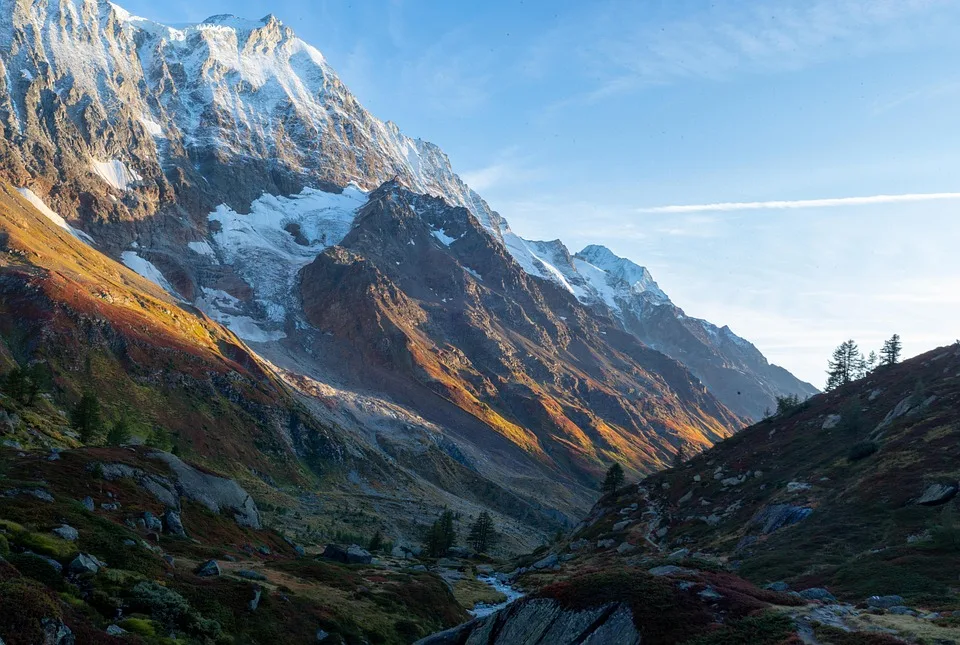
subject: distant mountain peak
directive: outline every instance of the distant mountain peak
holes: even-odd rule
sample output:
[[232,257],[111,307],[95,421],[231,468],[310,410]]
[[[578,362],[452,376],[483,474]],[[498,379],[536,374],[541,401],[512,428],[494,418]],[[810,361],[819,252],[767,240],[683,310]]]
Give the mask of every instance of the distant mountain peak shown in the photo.
[[581,259],[606,272],[614,278],[624,281],[637,293],[644,293],[654,304],[669,303],[670,299],[660,288],[647,268],[639,265],[628,259],[618,256],[605,246],[595,244],[586,246],[583,250],[576,254],[577,258]]

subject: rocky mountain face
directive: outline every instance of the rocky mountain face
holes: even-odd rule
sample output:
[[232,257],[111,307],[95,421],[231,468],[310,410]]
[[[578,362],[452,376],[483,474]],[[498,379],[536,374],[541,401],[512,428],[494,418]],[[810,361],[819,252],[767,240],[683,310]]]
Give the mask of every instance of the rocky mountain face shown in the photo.
[[[736,430],[776,393],[807,392],[787,375],[780,379],[751,345],[689,322],[643,270],[625,261],[609,262],[590,249],[572,257],[561,244],[522,241],[454,172],[441,150],[371,116],[318,53],[272,15],[255,22],[222,15],[182,29],[159,25],[101,0],[0,0],[0,174],[42,215],[85,245],[77,274],[92,286],[101,274],[81,275],[87,266],[110,266],[97,251],[115,259],[168,292],[167,304],[234,338],[229,357],[256,368],[304,414],[276,437],[340,436],[319,453],[338,455],[335,468],[294,441],[288,454],[357,493],[384,501],[374,514],[398,518],[397,532],[414,535],[425,512],[396,513],[398,489],[429,499],[438,508],[455,502],[471,513],[488,506],[515,529],[515,543],[526,543],[587,510],[598,475],[612,458],[623,461],[633,473],[649,472],[665,465],[681,444],[697,452]],[[22,361],[36,360],[35,351],[12,342]],[[184,421],[184,435],[199,441],[198,426]],[[168,370],[180,369],[181,354],[171,354]],[[132,373],[133,363],[120,361],[117,368]],[[136,302],[142,284],[124,297]]]
[[526,242],[544,268],[541,272],[547,279],[553,279],[598,313],[612,318],[616,324],[650,346],[681,362],[693,372],[719,400],[736,413],[748,419],[760,419],[776,408],[776,397],[793,395],[804,399],[818,392],[815,387],[798,379],[781,367],[772,364],[748,341],[734,334],[729,327],[719,328],[708,321],[687,316],[659,287],[648,270],[625,258],[618,257],[604,246],[590,245],[572,256],[560,240],[550,242]]

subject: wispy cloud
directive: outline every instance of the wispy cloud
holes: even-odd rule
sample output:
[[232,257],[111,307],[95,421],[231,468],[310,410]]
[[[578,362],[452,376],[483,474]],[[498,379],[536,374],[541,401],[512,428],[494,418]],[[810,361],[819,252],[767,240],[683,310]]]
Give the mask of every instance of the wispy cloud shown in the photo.
[[960,199],[960,192],[946,192],[944,193],[922,193],[817,199],[744,202],[727,202],[700,204],[658,206],[638,209],[641,213],[685,213],[753,210],[775,210],[853,206],[913,202],[952,200]]
[[531,158],[521,153],[519,147],[511,146],[498,154],[494,161],[483,167],[461,173],[461,177],[473,189],[481,193],[492,189],[521,184],[526,184],[541,178],[545,175],[542,169],[534,166]]
[[[938,16],[943,12],[956,12],[956,5],[946,0],[774,0],[752,3],[724,0],[700,4],[680,1],[663,4],[610,1],[589,4],[589,12],[569,17],[531,46],[521,69],[532,77],[542,77],[550,71],[569,75],[570,61],[592,81],[593,88],[559,101],[559,105],[590,103],[645,87],[698,79],[720,81],[747,73],[773,73],[803,69],[828,60],[864,56],[876,52],[903,51],[955,37]],[[570,49],[569,43],[590,43]]]

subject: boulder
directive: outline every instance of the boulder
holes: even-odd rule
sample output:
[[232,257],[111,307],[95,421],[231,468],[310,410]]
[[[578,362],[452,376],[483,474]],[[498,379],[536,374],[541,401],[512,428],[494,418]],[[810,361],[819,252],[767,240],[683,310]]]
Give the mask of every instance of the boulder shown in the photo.
[[776,504],[765,507],[758,512],[751,521],[751,525],[760,527],[762,533],[769,534],[779,529],[799,522],[806,518],[813,512],[813,508],[783,504]]
[[531,565],[533,569],[538,570],[547,569],[552,567],[558,564],[559,558],[557,554],[550,554],[535,563]]
[[810,483],[796,481],[792,481],[788,483],[786,488],[788,493],[800,492],[809,490],[811,487]]
[[76,529],[68,525],[61,525],[61,526],[52,530],[53,533],[62,539],[73,542],[77,541],[79,534]]
[[490,645],[509,645],[523,643],[540,643],[554,645],[636,645],[640,642],[640,635],[633,622],[633,614],[626,605],[608,604],[581,610],[566,609],[555,600],[546,598],[522,599],[510,605],[499,612],[430,636],[418,641],[416,645],[459,645],[463,643],[482,643]]
[[681,567],[674,565],[663,565],[649,569],[648,573],[655,576],[667,576],[691,574],[696,573],[691,569]]
[[898,595],[887,595],[883,596],[872,596],[867,599],[867,606],[873,608],[888,609],[892,607],[903,605],[904,599]]
[[832,429],[838,426],[841,420],[841,416],[838,414],[829,414],[825,419],[822,425],[822,429],[827,430]]
[[255,586],[253,589],[254,596],[249,602],[248,606],[251,611],[256,611],[259,605],[261,598],[262,594],[262,590],[260,586]]
[[638,547],[634,545],[627,542],[622,542],[617,548],[617,553],[621,555],[627,555],[636,551]]
[[144,528],[149,531],[160,532],[163,530],[163,523],[159,518],[149,511],[145,511],[142,515],[142,520],[144,524]]
[[221,575],[221,570],[217,561],[215,560],[209,560],[202,564],[195,572],[198,577],[216,577]]
[[79,575],[88,573],[93,574],[99,573],[102,563],[94,557],[88,554],[79,554],[67,567],[68,573]]
[[631,520],[624,520],[619,522],[618,522],[613,525],[613,531],[616,532],[622,531],[629,527],[632,522]]
[[898,605],[899,606],[894,606],[887,609],[888,613],[896,615],[900,615],[917,616],[917,612],[909,607]]
[[568,549],[571,551],[579,551],[586,548],[590,545],[589,541],[585,539],[580,539],[573,541],[569,544]]
[[128,633],[125,629],[121,628],[117,625],[111,624],[105,630],[108,635],[115,636],[122,636]]
[[462,558],[466,559],[472,557],[474,554],[473,550],[466,547],[458,547],[454,546],[449,551],[449,555],[453,557]]
[[357,545],[351,545],[347,547],[334,544],[328,544],[320,557],[348,564],[370,564],[372,560],[372,556],[368,551]]
[[52,618],[44,618],[41,623],[43,628],[44,635],[43,640],[41,645],[76,645],[76,640],[69,627],[60,620]]
[[92,497],[88,496],[82,499],[81,503],[85,509],[91,512],[95,511],[95,503]]
[[957,495],[958,489],[956,483],[939,483],[930,485],[926,488],[920,498],[917,500],[917,504],[927,506],[935,506],[943,504],[949,501]]
[[237,576],[248,579],[253,580],[260,581],[264,581],[267,579],[266,576],[256,571],[250,570],[239,570],[235,572]]
[[607,549],[614,548],[617,544],[616,540],[610,539],[601,539],[597,541],[597,549]]
[[176,480],[175,484],[177,492],[182,496],[202,504],[212,511],[218,513],[222,510],[228,510],[232,512],[235,520],[239,525],[256,529],[262,526],[259,510],[251,496],[234,480],[202,472],[173,455],[169,453],[158,451],[150,454],[150,457],[166,463],[174,473]]
[[180,514],[176,511],[169,509],[164,513],[163,523],[165,526],[168,533],[180,537],[186,537],[186,533],[183,526]]
[[809,588],[799,592],[800,597],[809,600],[814,600],[824,602],[835,602],[836,598],[825,588]]
[[782,581],[777,581],[768,584],[764,586],[764,590],[765,589],[778,592],[784,592],[789,591],[790,587],[786,582]]

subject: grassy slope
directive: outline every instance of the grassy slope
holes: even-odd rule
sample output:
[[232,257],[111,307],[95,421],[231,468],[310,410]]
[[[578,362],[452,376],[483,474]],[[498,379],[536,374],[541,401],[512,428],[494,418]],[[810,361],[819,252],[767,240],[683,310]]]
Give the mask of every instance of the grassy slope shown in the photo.
[[[795,587],[825,586],[842,598],[858,602],[873,594],[901,594],[910,601],[937,608],[960,608],[960,598],[956,594],[956,566],[960,564],[960,540],[953,542],[954,531],[941,531],[956,502],[934,507],[915,504],[928,485],[960,480],[960,435],[957,413],[960,408],[960,348],[941,348],[893,367],[881,368],[867,378],[814,398],[793,412],[758,423],[682,465],[643,480],[640,490],[628,486],[617,498],[603,500],[588,524],[575,537],[624,539],[642,546],[649,524],[641,520],[618,532],[612,526],[625,516],[603,510],[618,510],[632,503],[657,511],[667,532],[658,541],[665,554],[682,547],[715,554],[736,567],[741,575],[760,584],[785,579]],[[814,509],[808,518],[764,536],[754,519],[758,512],[777,503]],[[850,459],[855,446],[871,443],[878,451],[859,459]],[[913,409],[883,427],[882,420],[899,405]],[[836,427],[823,427],[830,414],[842,417]],[[911,536],[928,536],[931,531],[943,539],[907,539]]]

